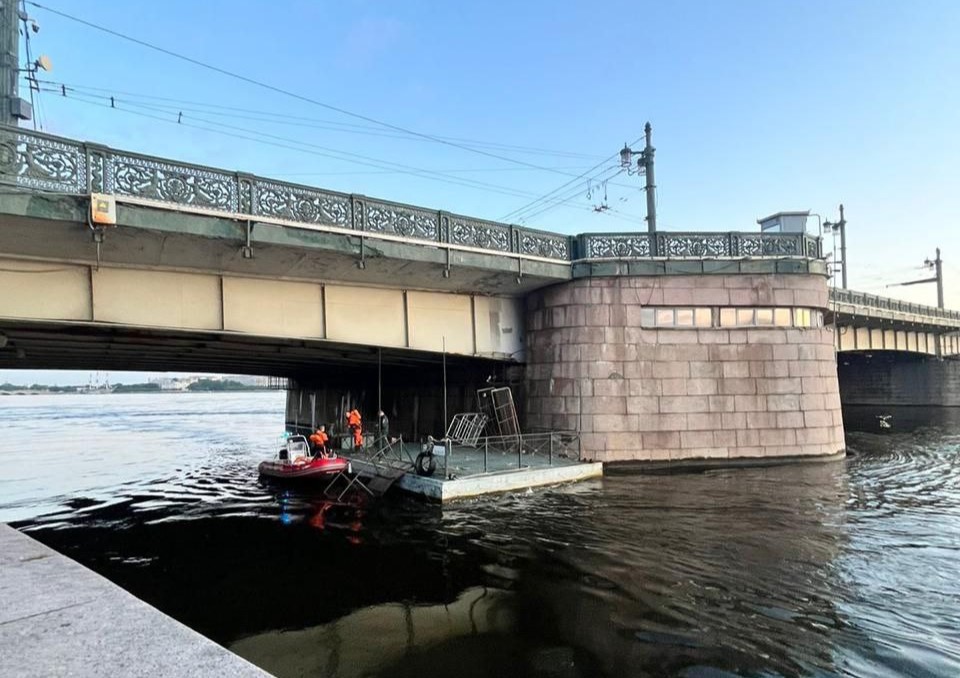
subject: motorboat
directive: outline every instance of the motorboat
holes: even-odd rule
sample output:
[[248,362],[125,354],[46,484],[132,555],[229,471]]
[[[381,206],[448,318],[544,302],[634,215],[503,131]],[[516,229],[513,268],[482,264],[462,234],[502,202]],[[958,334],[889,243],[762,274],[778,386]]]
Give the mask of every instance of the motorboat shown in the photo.
[[264,476],[285,479],[328,478],[343,471],[350,472],[350,460],[333,454],[324,455],[320,453],[313,455],[306,437],[302,435],[285,436],[280,445],[278,453],[275,459],[261,462],[258,467],[259,473]]

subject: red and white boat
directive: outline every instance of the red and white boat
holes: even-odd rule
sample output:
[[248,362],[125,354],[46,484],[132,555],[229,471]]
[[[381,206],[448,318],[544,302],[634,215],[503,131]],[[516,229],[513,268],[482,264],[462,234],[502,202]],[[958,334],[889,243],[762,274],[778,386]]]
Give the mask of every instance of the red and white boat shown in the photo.
[[330,477],[342,471],[350,471],[350,460],[335,455],[327,456],[322,455],[312,456],[309,444],[303,435],[295,435],[285,439],[275,459],[261,462],[258,467],[259,473],[264,476],[285,479],[301,479]]

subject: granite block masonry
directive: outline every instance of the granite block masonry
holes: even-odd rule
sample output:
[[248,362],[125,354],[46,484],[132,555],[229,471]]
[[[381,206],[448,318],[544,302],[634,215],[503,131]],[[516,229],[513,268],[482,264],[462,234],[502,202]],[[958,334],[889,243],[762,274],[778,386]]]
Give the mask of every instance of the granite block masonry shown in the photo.
[[[583,457],[604,462],[831,456],[843,452],[845,446],[832,330],[815,321],[798,323],[795,318],[821,317],[829,302],[825,277],[809,274],[707,275],[678,276],[615,276],[573,280],[531,293],[527,298],[527,427],[581,431]],[[697,321],[687,321],[696,308]],[[766,321],[777,310],[776,320]]]

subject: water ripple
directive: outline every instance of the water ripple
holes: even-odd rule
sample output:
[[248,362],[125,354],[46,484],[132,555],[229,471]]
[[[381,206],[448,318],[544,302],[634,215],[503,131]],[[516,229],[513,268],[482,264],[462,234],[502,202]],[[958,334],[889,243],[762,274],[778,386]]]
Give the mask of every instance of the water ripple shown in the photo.
[[[346,626],[394,616],[402,605],[411,619],[446,620],[391,654],[405,658],[366,675],[448,675],[441,666],[484,665],[464,660],[464,634],[477,633],[477,620],[457,617],[465,591],[496,591],[497,609],[510,608],[494,635],[471,636],[470,653],[484,647],[483,661],[509,657],[514,675],[555,675],[524,667],[560,660],[570,676],[685,675],[889,675],[960,676],[960,436],[943,427],[889,435],[849,434],[852,456],[842,462],[662,475],[616,475],[574,486],[467,501],[441,509],[401,497],[376,504],[332,504],[310,490],[264,484],[256,477],[255,463],[271,450],[283,405],[281,394],[231,394],[188,401],[124,398],[107,417],[104,402],[30,399],[17,414],[0,410],[7,455],[18,454],[46,434],[59,442],[7,466],[0,480],[4,515],[27,518],[32,533],[110,577],[143,598],[225,645],[237,642],[247,657],[278,675],[296,675],[278,649],[293,630],[312,639],[296,650],[298,660],[317,667],[342,648]],[[318,573],[336,578],[337,586],[303,586],[304,578]],[[431,661],[414,661],[425,636]],[[60,425],[85,431],[82,440],[65,435]],[[23,423],[27,413],[44,421]]]

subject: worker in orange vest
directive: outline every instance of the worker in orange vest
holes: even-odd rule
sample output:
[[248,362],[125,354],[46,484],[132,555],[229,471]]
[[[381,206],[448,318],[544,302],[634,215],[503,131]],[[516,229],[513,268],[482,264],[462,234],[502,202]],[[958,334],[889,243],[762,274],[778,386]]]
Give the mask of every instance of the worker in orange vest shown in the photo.
[[327,455],[327,450],[326,445],[330,437],[325,433],[325,426],[321,425],[314,433],[309,436],[309,440],[314,450],[314,456]]
[[358,410],[355,408],[350,411],[346,414],[348,428],[351,430],[354,440],[354,446],[357,450],[361,449],[363,444],[362,429],[362,423],[361,416]]

